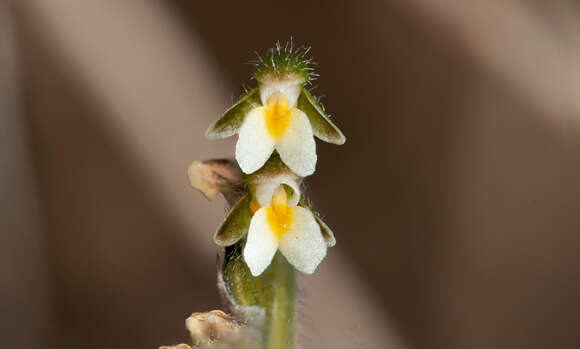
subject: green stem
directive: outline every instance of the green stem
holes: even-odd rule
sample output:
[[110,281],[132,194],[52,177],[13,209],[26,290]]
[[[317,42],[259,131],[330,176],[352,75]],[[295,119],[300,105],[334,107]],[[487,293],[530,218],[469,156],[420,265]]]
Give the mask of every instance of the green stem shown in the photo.
[[[243,241],[233,246],[226,248],[226,256],[223,277],[229,293],[236,305],[245,307],[258,306],[265,310],[265,319],[262,330],[262,349],[292,349],[294,345],[294,314],[295,292],[295,274],[294,269],[280,253],[276,254],[267,270],[260,277],[253,277],[242,258]],[[239,318],[243,321],[248,321],[248,319]],[[243,314],[236,314],[242,317]]]
[[270,282],[270,293],[267,298],[268,302],[266,308],[268,322],[265,327],[266,332],[264,344],[264,349],[289,349],[293,348],[294,340],[294,309],[295,287],[294,269],[292,267],[280,253],[277,253],[272,262],[269,272],[267,276]]

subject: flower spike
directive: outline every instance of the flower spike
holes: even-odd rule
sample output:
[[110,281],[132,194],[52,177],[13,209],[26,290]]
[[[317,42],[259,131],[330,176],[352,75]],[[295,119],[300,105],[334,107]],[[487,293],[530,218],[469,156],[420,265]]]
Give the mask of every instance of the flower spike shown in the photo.
[[[186,322],[191,333],[194,347],[216,347],[294,349],[294,313],[296,286],[296,270],[306,274],[312,274],[325,257],[328,249],[337,243],[333,232],[303,198],[303,178],[314,173],[317,160],[315,137],[323,141],[340,145],[345,143],[346,138],[330,119],[319,102],[305,87],[319,75],[313,72],[311,59],[307,57],[310,48],[295,48],[292,41],[284,45],[278,43],[263,56],[258,55],[254,77],[258,85],[243,96],[207,129],[206,134],[208,138],[224,138],[238,134],[234,159],[219,159],[193,162],[188,169],[189,184],[200,190],[210,201],[221,193],[230,210],[213,235],[214,242],[221,247],[218,257],[217,285],[230,315],[220,311],[193,314]],[[191,349],[186,344],[166,349]]]

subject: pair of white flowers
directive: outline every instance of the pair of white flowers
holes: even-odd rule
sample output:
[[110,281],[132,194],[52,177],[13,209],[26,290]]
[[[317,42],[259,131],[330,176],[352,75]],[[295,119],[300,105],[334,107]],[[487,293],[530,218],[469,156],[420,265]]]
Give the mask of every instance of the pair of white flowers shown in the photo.
[[[311,175],[315,170],[317,159],[314,136],[331,143],[342,144],[345,140],[344,136],[330,120],[318,103],[303,86],[305,80],[297,75],[288,74],[282,77],[273,74],[264,76],[259,82],[259,87],[250,91],[209,128],[207,134],[211,138],[223,138],[239,133],[239,138],[236,147],[236,159],[242,171],[250,176],[262,168],[275,151],[281,161],[294,174],[262,175],[249,197],[241,199],[241,207],[232,209],[232,214],[244,215],[236,211],[245,210],[248,203],[252,214],[247,231],[247,239],[243,254],[247,265],[254,276],[260,275],[270,264],[278,249],[296,269],[307,274],[313,273],[326,254],[327,247],[334,245],[334,238],[326,225],[302,203],[297,178]],[[223,231],[224,223],[244,225],[244,218],[226,218],[218,232]]]

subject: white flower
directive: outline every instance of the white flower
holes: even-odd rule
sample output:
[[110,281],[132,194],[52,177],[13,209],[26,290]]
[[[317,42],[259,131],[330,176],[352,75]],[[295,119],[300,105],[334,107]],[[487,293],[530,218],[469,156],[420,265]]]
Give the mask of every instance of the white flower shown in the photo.
[[251,220],[246,243],[243,254],[246,263],[254,276],[260,275],[270,264],[278,249],[297,270],[307,274],[312,274],[326,255],[327,243],[323,237],[320,227],[311,211],[303,207],[292,205],[300,193],[295,193],[291,198],[293,202],[289,202],[286,190],[280,183],[268,203],[257,210]]
[[239,134],[239,138],[236,147],[236,159],[244,173],[251,174],[262,167],[276,149],[281,159],[293,172],[302,177],[310,175],[314,172],[317,160],[315,138],[334,144],[344,144],[346,138],[334,124],[319,103],[303,85],[308,78],[307,63],[302,56],[285,52],[282,56],[261,61],[265,67],[259,68],[255,76],[259,86],[249,91],[243,96],[219,118],[210,125],[206,132],[208,138],[224,138]]
[[239,137],[236,147],[236,158],[243,172],[252,173],[261,168],[275,150],[279,153],[281,159],[293,172],[302,177],[310,175],[314,172],[317,159],[313,130],[308,117],[304,112],[296,107],[301,90],[301,81],[292,78],[280,79],[273,78],[266,81],[262,81],[259,88],[259,94],[262,106],[255,107],[249,111],[239,129]]

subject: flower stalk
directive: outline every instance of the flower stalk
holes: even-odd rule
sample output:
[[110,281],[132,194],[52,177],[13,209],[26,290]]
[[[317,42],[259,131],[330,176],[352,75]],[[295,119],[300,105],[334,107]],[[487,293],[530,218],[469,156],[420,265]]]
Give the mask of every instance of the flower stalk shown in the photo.
[[277,253],[272,262],[269,272],[266,276],[269,280],[269,286],[267,294],[266,315],[269,320],[266,328],[264,349],[289,349],[293,348],[294,342],[294,316],[295,294],[295,273],[293,268],[280,253]]

